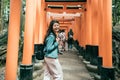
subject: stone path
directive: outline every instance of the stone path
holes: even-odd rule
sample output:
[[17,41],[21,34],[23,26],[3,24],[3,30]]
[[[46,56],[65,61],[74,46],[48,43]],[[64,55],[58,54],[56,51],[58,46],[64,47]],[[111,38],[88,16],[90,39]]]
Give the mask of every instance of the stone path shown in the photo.
[[78,59],[77,52],[75,51],[67,51],[69,52],[65,52],[65,54],[61,55],[60,58],[60,62],[62,66],[64,75],[64,80],[92,80],[90,74],[89,76],[89,72],[86,70],[85,66],[79,58]]

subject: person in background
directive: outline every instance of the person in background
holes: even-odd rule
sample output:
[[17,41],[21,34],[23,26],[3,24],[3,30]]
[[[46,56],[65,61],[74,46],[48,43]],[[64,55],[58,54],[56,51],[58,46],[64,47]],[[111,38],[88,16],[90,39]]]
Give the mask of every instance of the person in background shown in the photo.
[[44,73],[44,80],[63,80],[63,74],[61,65],[58,59],[59,49],[58,51],[59,40],[60,40],[57,36],[59,29],[59,22],[56,20],[52,20],[50,23],[49,27],[46,34],[44,41],[45,47],[44,46],[45,58],[44,59],[45,63],[44,68],[45,66],[44,70],[45,68]]
[[73,34],[74,36],[72,29],[70,29],[70,31],[68,33],[68,49],[72,49],[73,39]]
[[60,30],[60,31],[58,35],[58,36],[60,39],[60,45],[61,47],[60,52],[66,51],[65,50],[65,45],[66,39],[66,35],[64,30]]

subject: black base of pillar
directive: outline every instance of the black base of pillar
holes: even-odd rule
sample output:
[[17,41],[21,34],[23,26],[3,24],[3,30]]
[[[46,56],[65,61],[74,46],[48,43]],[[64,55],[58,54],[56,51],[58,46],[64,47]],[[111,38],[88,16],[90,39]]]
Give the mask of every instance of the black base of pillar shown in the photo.
[[34,53],[32,56],[32,63],[34,64],[36,61],[36,55]]
[[81,56],[84,56],[84,48],[80,46],[79,47],[79,52]]
[[108,68],[102,67],[101,70],[101,80],[115,80],[115,73],[114,68]]
[[33,72],[33,65],[25,65],[21,64],[20,67],[20,80],[33,80],[33,74],[32,76]]
[[80,57],[81,55],[81,48],[78,44],[78,50]]
[[34,44],[34,49],[35,59],[37,59],[37,56],[36,55],[39,51],[39,44]]
[[91,54],[92,48],[92,46],[90,45],[86,45],[86,46],[85,59],[86,61],[90,61]]
[[78,40],[75,40],[74,43],[75,48],[78,50],[79,50],[79,44]]
[[44,44],[34,44],[34,54],[36,55],[36,59],[39,60],[43,60],[44,59],[44,55],[43,51],[44,47]]
[[82,55],[85,60],[85,55],[86,51],[84,47],[82,47]]
[[90,63],[92,65],[97,65],[98,63],[98,46],[96,46],[92,45],[92,50],[91,54]]
[[98,75],[101,75],[101,71],[102,63],[102,57],[99,57],[98,55],[98,67],[97,65],[98,69]]

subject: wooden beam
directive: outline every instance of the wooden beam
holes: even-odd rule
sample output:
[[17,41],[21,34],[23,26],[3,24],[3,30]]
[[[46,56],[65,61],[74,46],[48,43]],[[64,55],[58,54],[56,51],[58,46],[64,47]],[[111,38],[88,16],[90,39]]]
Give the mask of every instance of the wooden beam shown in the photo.
[[46,11],[49,12],[53,12],[64,13],[62,12],[70,13],[83,12],[85,10],[81,9],[55,9],[47,8]]
[[73,24],[60,24],[60,26],[71,26]]
[[60,26],[60,29],[67,29],[69,27],[67,26]]
[[[85,10],[81,8],[79,9],[67,9],[68,4],[69,5],[73,6],[74,5],[78,6],[76,5],[80,5],[84,7],[86,4],[86,2],[58,2],[60,3],[56,2],[46,2],[46,11],[51,12],[59,12],[60,13],[65,12],[70,13],[83,12]],[[55,9],[48,8],[48,5],[49,5],[53,6],[51,5],[56,6],[63,6],[63,9],[57,9],[59,8]]]
[[47,5],[66,5],[64,4],[69,5],[83,5],[87,3],[85,2],[46,2]]
[[60,24],[65,24],[68,25],[66,24],[71,25],[73,24],[70,22],[65,23],[63,22],[61,23],[60,21]]
[[61,22],[70,22],[75,20],[73,19],[56,19],[59,20]]

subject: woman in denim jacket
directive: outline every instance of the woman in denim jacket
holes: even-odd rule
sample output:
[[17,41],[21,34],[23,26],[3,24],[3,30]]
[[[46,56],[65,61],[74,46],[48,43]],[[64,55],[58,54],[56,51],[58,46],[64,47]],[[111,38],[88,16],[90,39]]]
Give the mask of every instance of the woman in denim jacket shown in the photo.
[[52,20],[50,23],[47,33],[44,40],[45,46],[44,50],[45,54],[45,60],[44,58],[45,62],[45,66],[44,75],[44,80],[63,80],[63,74],[61,66],[58,59],[58,51],[59,37],[58,39],[57,34],[59,30],[59,22],[56,20]]

